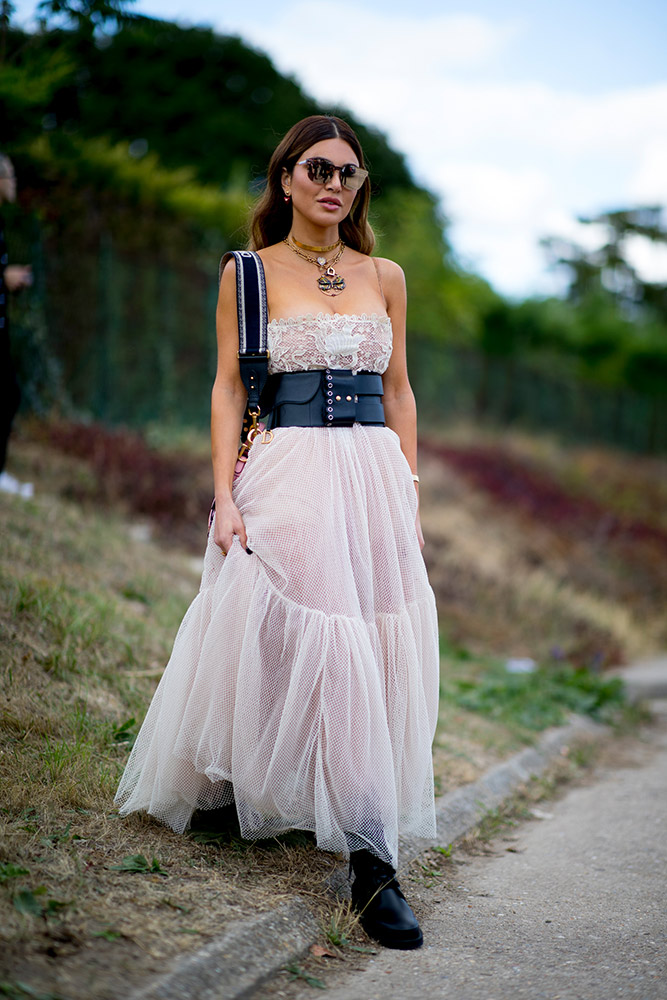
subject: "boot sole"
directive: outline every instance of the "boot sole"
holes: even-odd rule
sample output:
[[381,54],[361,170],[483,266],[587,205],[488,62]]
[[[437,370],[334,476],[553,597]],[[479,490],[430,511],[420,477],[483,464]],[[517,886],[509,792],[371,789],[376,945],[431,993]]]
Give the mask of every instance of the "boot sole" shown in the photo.
[[423,935],[421,931],[412,932],[412,936],[394,936],[381,933],[369,923],[368,926],[362,918],[361,924],[368,936],[384,947],[397,950],[412,950],[420,948],[423,944]]

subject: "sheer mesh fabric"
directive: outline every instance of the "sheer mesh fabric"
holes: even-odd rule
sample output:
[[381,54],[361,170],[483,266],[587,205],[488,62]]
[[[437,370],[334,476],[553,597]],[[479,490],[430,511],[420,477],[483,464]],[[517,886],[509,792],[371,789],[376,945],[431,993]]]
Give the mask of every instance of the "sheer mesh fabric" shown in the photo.
[[[200,590],[180,626],[171,657],[141,729],[117,793],[121,814],[142,808],[180,832],[188,826],[193,810],[216,808],[235,801],[243,837],[259,838],[296,828],[314,831],[320,848],[345,853],[364,845],[395,864],[399,832],[432,837],[435,831],[431,750],[438,705],[438,653],[436,608],[415,533],[416,497],[410,471],[396,434],[390,428],[356,425],[351,427],[277,428],[270,444],[255,443],[233,494],[244,518],[252,556],[235,540],[226,558],[209,535]],[[388,320],[360,318],[365,325],[349,324],[362,337],[357,354],[359,369],[380,370],[384,354],[368,344],[377,337],[386,342]],[[305,317],[285,324],[290,344],[311,343],[320,332],[320,321]],[[284,350],[277,363],[288,363]]]

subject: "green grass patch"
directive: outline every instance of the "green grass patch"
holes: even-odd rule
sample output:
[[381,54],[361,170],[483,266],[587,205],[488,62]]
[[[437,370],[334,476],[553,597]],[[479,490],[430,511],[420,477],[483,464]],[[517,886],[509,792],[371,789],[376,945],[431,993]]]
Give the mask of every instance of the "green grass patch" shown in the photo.
[[572,713],[587,715],[598,721],[613,725],[617,731],[631,731],[646,719],[625,698],[621,682],[602,673],[557,662],[539,667],[532,673],[511,673],[497,657],[477,653],[450,641],[441,633],[441,694],[433,754],[435,786],[438,795],[478,779],[486,770],[535,741],[542,730],[551,726],[564,724]]
[[623,686],[620,680],[582,668],[575,668],[567,665],[554,668],[540,667],[531,673],[510,673],[502,663],[487,668],[479,676],[454,679],[445,689],[444,694],[465,710],[478,713],[512,727],[533,732],[564,723],[569,713],[587,715],[598,721],[607,722],[613,720],[625,705]]
[[168,873],[162,868],[158,859],[154,856],[151,862],[142,854],[126,856],[119,865],[111,866],[111,870],[128,873],[157,874],[168,878]]

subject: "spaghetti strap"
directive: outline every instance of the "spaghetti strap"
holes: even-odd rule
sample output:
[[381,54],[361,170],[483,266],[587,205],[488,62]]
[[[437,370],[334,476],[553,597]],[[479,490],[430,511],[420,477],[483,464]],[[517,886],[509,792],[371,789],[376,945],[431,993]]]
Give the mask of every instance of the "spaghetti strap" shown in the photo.
[[386,309],[387,304],[386,299],[384,292],[381,278],[380,271],[377,259],[372,257],[371,259],[375,268],[379,289]]

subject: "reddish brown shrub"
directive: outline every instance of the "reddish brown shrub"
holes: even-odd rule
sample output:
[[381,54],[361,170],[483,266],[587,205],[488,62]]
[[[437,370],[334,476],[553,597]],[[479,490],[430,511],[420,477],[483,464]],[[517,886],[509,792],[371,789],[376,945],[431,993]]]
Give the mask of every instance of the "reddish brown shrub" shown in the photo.
[[462,446],[446,445],[426,439],[420,439],[420,449],[445,461],[463,475],[469,482],[501,503],[527,516],[564,532],[595,536],[599,539],[616,539],[645,542],[667,553],[667,533],[655,526],[641,520],[618,514],[590,498],[567,492],[549,473],[530,464],[498,446]]
[[[111,429],[99,424],[63,422],[41,425],[39,436],[60,451],[89,463],[95,474],[96,485],[92,499],[110,505],[115,505],[151,519],[159,528],[161,533],[182,544],[201,550],[206,529],[207,515],[212,496],[210,464],[203,458],[182,453],[165,453],[151,448],[140,433],[124,429]],[[87,496],[75,496],[75,499],[91,499],[89,490],[81,489]]]

